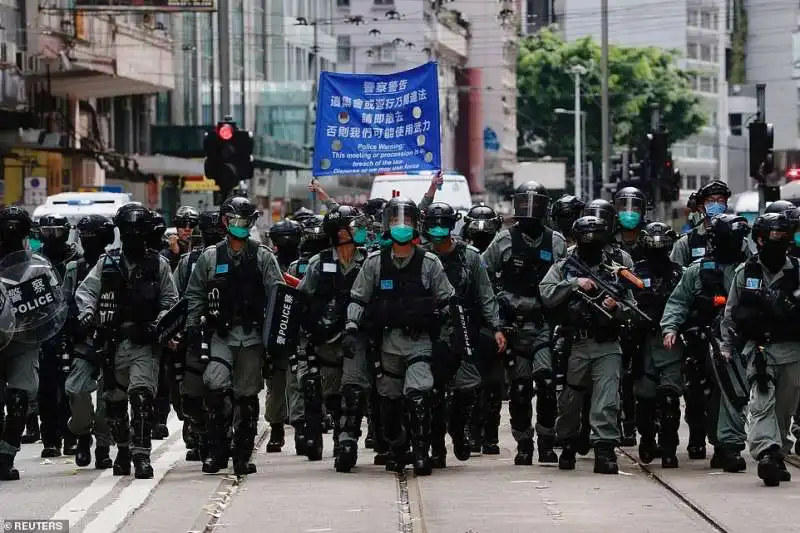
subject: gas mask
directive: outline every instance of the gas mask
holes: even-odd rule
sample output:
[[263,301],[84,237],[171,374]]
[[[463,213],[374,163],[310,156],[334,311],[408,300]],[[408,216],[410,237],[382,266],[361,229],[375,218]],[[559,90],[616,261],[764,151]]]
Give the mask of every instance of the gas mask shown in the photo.
[[122,249],[125,256],[132,260],[138,260],[143,258],[147,249],[147,243],[144,235],[137,233],[123,233],[121,236]]
[[785,241],[777,241],[767,240],[759,250],[759,259],[768,270],[772,273],[776,273],[783,268],[786,259],[789,243]]
[[88,263],[96,262],[105,249],[105,245],[102,239],[96,238],[84,238],[81,239],[81,245],[86,259]]
[[535,218],[521,218],[518,222],[521,231],[530,237],[534,238],[538,238],[541,234],[543,230],[543,224],[541,219]]
[[593,242],[579,243],[577,247],[578,254],[582,261],[591,266],[599,265],[602,261],[603,257],[604,243],[597,241],[591,241]]
[[737,264],[742,258],[742,241],[731,236],[728,237],[716,238],[713,243],[713,252],[715,260],[722,264]]

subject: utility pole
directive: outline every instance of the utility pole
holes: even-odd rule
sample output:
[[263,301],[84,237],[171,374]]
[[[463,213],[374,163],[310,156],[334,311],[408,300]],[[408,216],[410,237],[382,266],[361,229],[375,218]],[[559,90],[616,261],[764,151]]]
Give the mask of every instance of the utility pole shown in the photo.
[[610,164],[610,147],[609,130],[610,126],[609,107],[608,80],[608,55],[609,50],[608,35],[608,0],[601,0],[601,133],[602,155],[602,179],[603,189],[609,184]]
[[221,88],[220,93],[220,114],[224,117],[231,114],[231,86],[230,27],[230,0],[219,0],[218,7],[218,28],[219,68],[220,74],[219,79]]
[[[649,156],[650,174],[654,174],[650,176],[650,185],[653,189],[654,209],[655,220],[660,221],[664,221],[665,217],[663,216],[661,194],[661,180],[667,177],[661,175],[663,171],[663,167],[658,170],[658,172],[653,172],[652,155]],[[657,132],[660,126],[660,113],[658,108],[654,107],[651,112],[651,132],[653,133]]]
[[575,88],[574,89],[574,154],[574,191],[577,198],[582,198],[582,137],[581,90],[581,76],[586,74],[586,68],[580,65],[575,65],[571,68],[570,72],[574,77]]
[[[210,93],[211,115],[211,125],[216,124],[217,111],[216,106],[216,93],[215,89],[216,81],[215,70],[216,62],[214,58],[215,54],[212,53],[210,59]],[[214,18],[214,13],[209,11],[208,16],[209,31],[213,36]],[[198,46],[198,55],[202,55],[202,46]],[[213,53],[213,45],[212,47],[212,51]]]

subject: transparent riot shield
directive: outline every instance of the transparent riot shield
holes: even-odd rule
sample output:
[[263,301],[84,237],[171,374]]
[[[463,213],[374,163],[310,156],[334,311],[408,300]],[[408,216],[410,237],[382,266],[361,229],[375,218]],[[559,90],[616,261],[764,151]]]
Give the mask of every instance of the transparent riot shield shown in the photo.
[[0,282],[4,287],[15,317],[13,329],[13,341],[25,344],[40,344],[61,332],[68,315],[68,307],[61,290],[62,279],[57,270],[47,258],[40,254],[27,250],[22,250],[8,255],[0,261]]
[[0,283],[0,350],[6,347],[13,337],[16,320],[14,309],[8,296],[5,286]]

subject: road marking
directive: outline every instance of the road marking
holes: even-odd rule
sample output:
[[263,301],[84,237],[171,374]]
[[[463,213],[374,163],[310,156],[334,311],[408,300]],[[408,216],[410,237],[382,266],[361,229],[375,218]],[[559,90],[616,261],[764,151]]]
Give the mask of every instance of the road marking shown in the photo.
[[132,480],[131,484],[124,488],[114,502],[105,508],[84,528],[82,533],[111,533],[117,531],[127,518],[140,508],[166,475],[185,455],[185,446],[182,440],[178,440],[169,447],[153,464],[154,478],[149,480]]
[[[50,519],[55,520],[69,520],[71,529],[87,515],[92,506],[108,495],[121,480],[130,478],[126,476],[113,476],[113,470],[108,468],[73,498],[63,505]],[[172,414],[167,424],[171,435],[179,434],[183,424]],[[151,454],[158,450],[167,440],[153,441]]]

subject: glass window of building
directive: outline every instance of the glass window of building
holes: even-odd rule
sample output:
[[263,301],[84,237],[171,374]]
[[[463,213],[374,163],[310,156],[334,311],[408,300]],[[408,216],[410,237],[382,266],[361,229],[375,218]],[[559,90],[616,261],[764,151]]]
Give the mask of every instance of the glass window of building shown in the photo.
[[711,176],[709,175],[701,175],[700,178],[700,187],[702,187],[708,184],[711,180]]
[[347,63],[351,61],[351,37],[348,35],[338,35],[337,38],[337,61],[340,63]]
[[690,59],[698,59],[698,44],[694,42],[690,42],[688,43],[687,44],[687,57]]
[[689,10],[687,14],[687,25],[691,27],[697,27],[699,24],[699,12],[696,10]]
[[697,181],[697,176],[695,175],[686,175],[685,178],[685,189],[694,190],[698,188]]

